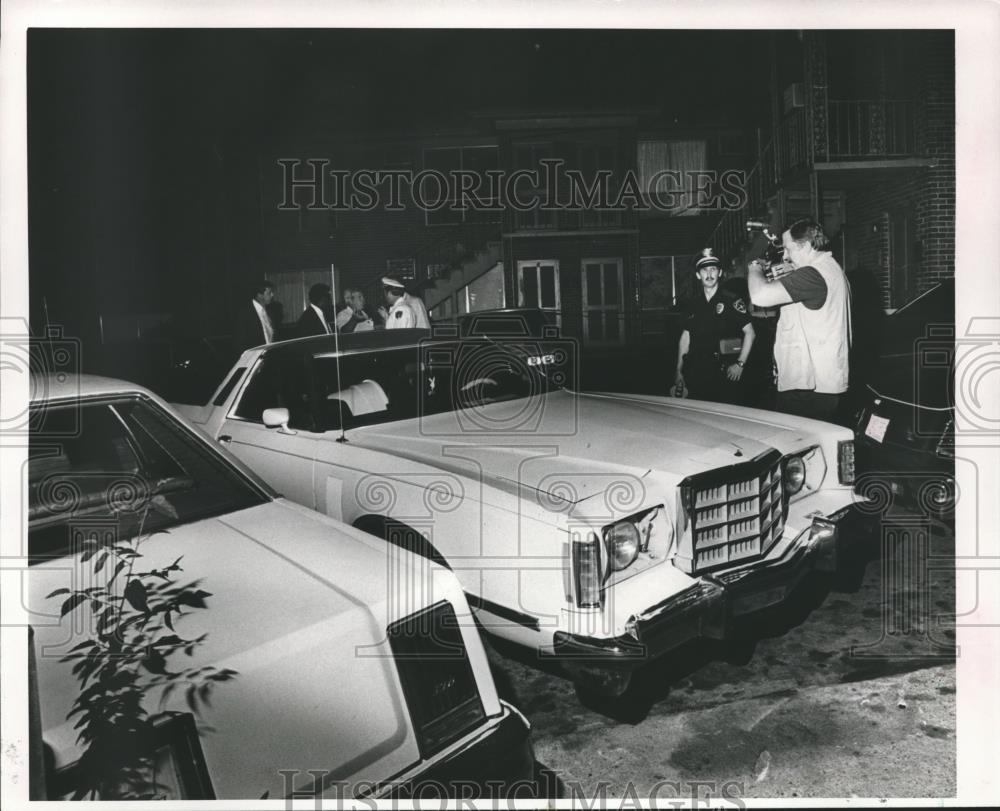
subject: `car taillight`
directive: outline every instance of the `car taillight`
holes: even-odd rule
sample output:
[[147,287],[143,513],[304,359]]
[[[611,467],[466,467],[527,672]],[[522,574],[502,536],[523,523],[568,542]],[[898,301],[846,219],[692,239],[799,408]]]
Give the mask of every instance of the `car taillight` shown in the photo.
[[587,536],[585,540],[575,540],[572,544],[572,564],[576,594],[576,604],[582,608],[597,608],[601,606],[601,588],[603,581],[603,572],[600,548],[600,540],[596,534],[591,532]]
[[855,461],[854,444],[853,440],[846,440],[838,442],[838,475],[840,484],[845,485],[850,485],[854,484],[855,478]]
[[485,712],[455,612],[450,603],[444,601],[389,625],[387,633],[422,757],[428,758],[483,721]]

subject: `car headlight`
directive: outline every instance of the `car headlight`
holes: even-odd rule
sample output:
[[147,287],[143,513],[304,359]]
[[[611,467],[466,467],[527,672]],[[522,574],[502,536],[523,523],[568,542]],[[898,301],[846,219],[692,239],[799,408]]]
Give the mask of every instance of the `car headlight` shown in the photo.
[[785,459],[783,470],[783,486],[786,496],[792,496],[798,493],[804,487],[806,480],[806,466],[804,460],[799,456],[790,456]]
[[631,565],[636,559],[639,553],[641,545],[641,538],[639,530],[631,520],[624,520],[608,526],[603,529],[604,540],[608,553],[609,566],[611,571],[620,571]]

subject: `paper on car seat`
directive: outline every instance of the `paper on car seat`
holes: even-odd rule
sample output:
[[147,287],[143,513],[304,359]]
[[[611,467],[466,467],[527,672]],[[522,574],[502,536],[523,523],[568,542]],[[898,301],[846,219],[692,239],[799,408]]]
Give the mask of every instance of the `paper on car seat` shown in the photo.
[[354,384],[346,389],[329,394],[327,400],[339,399],[348,407],[354,416],[359,416],[387,410],[388,398],[379,384],[373,380],[365,379],[359,383]]

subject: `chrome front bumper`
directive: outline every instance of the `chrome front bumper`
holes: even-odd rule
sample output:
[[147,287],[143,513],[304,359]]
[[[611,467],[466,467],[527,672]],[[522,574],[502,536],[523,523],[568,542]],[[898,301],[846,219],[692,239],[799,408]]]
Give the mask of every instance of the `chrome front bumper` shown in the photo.
[[554,653],[574,679],[586,683],[598,691],[613,695],[625,690],[630,672],[695,638],[726,639],[731,633],[734,619],[785,601],[800,582],[812,571],[836,571],[840,560],[854,548],[871,546],[878,521],[849,506],[829,516],[814,516],[812,526],[800,535],[781,558],[712,575],[704,575],[691,587],[632,617],[628,624],[628,633],[618,637],[600,638],[555,632]]

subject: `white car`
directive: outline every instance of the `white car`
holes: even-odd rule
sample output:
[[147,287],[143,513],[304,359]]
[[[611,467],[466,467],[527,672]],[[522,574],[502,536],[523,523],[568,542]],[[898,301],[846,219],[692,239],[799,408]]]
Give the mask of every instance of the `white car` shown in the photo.
[[[94,561],[81,556],[80,537],[134,538],[137,519],[119,504],[134,484],[158,495],[165,510],[147,514],[139,547],[143,567],[160,568],[182,558],[181,580],[195,580],[210,594],[205,605],[174,621],[182,638],[206,637],[180,665],[209,665],[238,673],[214,688],[203,720],[214,729],[200,735],[181,690],[167,701],[162,717],[163,797],[177,799],[383,796],[408,796],[429,787],[449,792],[454,785],[509,786],[532,778],[533,762],[526,721],[518,711],[499,699],[481,640],[455,575],[410,553],[398,554],[379,539],[279,497],[262,481],[186,424],[152,393],[120,381],[84,376],[60,382],[52,378],[35,387],[29,470],[29,595],[49,798],[70,796],[79,785],[76,717],[66,718],[81,687],[62,657],[89,634],[79,610],[60,617],[60,598],[49,598],[50,592],[94,583]],[[156,694],[144,699],[148,712],[159,713]]]
[[810,569],[835,567],[839,549],[866,541],[870,527],[853,505],[853,434],[844,428],[808,419],[713,403],[648,396],[571,392],[559,384],[572,377],[572,345],[555,338],[477,336],[475,327],[444,336],[415,330],[305,339],[247,350],[206,407],[180,407],[185,415],[288,497],[425,555],[455,571],[482,626],[499,636],[562,660],[578,684],[611,696],[623,693],[635,668],[696,636],[725,637],[732,618],[780,602]]

